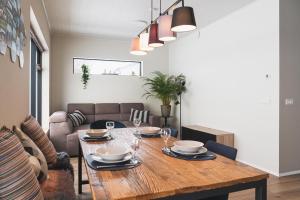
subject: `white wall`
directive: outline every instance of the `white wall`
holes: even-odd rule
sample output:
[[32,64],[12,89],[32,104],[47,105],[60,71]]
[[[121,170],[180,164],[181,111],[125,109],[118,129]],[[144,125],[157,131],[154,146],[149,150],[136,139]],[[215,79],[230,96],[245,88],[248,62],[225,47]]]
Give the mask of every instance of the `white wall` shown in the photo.
[[[169,61],[171,73],[182,73],[186,75],[188,91],[184,94],[183,107],[183,125],[192,124],[197,124],[213,128],[235,132],[235,145],[238,149],[238,160],[272,173],[277,175],[279,171],[279,0],[257,0],[200,30],[200,38],[197,31],[169,45]],[[266,78],[267,73],[269,78]]]
[[146,106],[150,108],[151,112],[159,114],[160,104],[157,100],[146,100],[143,96],[144,90],[142,86],[143,82],[139,77],[123,76],[110,76],[92,75],[86,90],[82,89],[81,76],[80,74],[73,74],[73,65],[72,61],[73,57],[100,58],[106,59],[135,60],[143,61],[144,67],[143,66],[144,75],[148,75],[152,72],[158,70],[164,72],[168,72],[168,47],[163,47],[143,57],[129,55],[130,44],[130,40],[119,40],[106,38],[102,38],[74,35],[53,35],[52,40],[52,55],[51,59],[52,63],[51,78],[51,111],[65,110],[68,103],[89,102],[93,103],[110,102],[145,102]]

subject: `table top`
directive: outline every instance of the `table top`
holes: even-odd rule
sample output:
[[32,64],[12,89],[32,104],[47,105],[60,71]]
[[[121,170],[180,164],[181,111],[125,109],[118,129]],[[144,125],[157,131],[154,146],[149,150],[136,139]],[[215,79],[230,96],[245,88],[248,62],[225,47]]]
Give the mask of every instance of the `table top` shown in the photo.
[[[88,177],[92,192],[93,199],[151,199],[159,198],[186,193],[196,192],[211,189],[215,189],[238,184],[262,180],[268,178],[268,174],[264,172],[236,161],[231,160],[220,155],[214,160],[202,161],[189,161],[177,159],[163,154],[161,150],[164,145],[162,138],[143,138],[141,146],[137,153],[137,155],[143,163],[135,168],[118,171],[97,171],[92,169],[86,165]],[[132,141],[134,129],[129,128],[123,129],[115,129],[111,132],[115,139],[128,144]],[[82,151],[84,156],[90,153],[94,153],[96,149],[105,144],[105,142],[85,142],[80,140]]]

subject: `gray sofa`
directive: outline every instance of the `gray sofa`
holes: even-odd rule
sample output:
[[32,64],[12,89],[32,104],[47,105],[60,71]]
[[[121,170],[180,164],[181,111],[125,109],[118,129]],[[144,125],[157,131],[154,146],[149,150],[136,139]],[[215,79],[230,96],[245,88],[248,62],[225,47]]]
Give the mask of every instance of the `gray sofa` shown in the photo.
[[[96,104],[88,103],[81,103],[79,104],[68,104],[67,108],[67,112],[63,111],[58,111],[53,113],[50,117],[50,127],[49,136],[57,151],[59,152],[64,151],[68,153],[69,155],[74,156],[78,155],[78,140],[77,131],[80,130],[89,129],[90,124],[98,120],[111,120],[120,121],[128,127],[132,127],[134,125],[129,120],[131,108],[140,110],[144,110],[144,105],[141,103],[100,103]],[[79,110],[85,115],[87,119],[86,123],[78,127],[74,128],[70,120],[67,116],[67,113],[73,112],[76,108]],[[160,116],[155,116],[150,114],[149,120],[149,124],[143,124],[143,126],[153,126],[160,127]]]

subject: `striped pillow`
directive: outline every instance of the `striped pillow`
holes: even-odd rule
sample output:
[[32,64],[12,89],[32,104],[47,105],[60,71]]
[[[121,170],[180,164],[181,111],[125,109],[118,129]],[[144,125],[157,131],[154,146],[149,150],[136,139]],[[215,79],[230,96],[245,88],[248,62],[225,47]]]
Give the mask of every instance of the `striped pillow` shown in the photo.
[[52,143],[47,136],[39,124],[34,117],[30,116],[25,119],[25,120],[21,125],[22,131],[28,135],[38,147],[44,155],[48,164],[55,164],[56,162],[57,157],[57,153]]
[[86,121],[86,117],[85,116],[81,111],[77,110],[76,109],[73,113],[69,113],[68,116],[72,123],[73,127],[77,127],[84,123]]
[[[30,155],[36,157],[40,165],[40,169],[36,168],[34,165],[34,163],[32,163],[36,170],[36,176],[40,183],[46,180],[47,179],[48,171],[48,166],[45,157],[41,151],[33,141],[24,133],[18,128],[14,126],[13,128],[13,132],[14,132],[21,142],[26,152],[28,152]],[[35,159],[31,158],[32,161]]]
[[137,110],[132,108],[131,111],[130,117],[129,121],[133,121],[136,117],[137,118],[141,119],[141,122],[144,123],[148,123],[149,121],[150,112],[147,110]]
[[2,129],[0,132],[0,181],[0,199],[9,199],[20,200],[24,199],[39,200],[43,200],[43,195],[31,165],[30,164],[28,158],[24,149],[17,136],[16,136],[11,132],[7,130]]

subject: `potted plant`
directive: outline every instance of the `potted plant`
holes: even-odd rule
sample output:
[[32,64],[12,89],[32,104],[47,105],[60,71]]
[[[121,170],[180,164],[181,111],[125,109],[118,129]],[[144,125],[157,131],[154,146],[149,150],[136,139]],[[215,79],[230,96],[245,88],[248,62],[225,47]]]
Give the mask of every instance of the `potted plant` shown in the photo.
[[81,66],[82,71],[82,75],[81,80],[83,84],[83,89],[86,89],[87,87],[88,80],[90,79],[90,75],[88,66],[84,64]]
[[161,108],[161,113],[163,117],[168,117],[170,116],[171,108],[171,103],[173,100],[175,104],[179,104],[178,98],[185,90],[186,92],[185,81],[185,76],[181,74],[177,76],[164,74],[158,71],[154,72],[153,71],[154,77],[152,78],[148,78],[150,77],[145,78],[145,82],[144,87],[146,86],[148,88],[144,91],[146,91],[144,95],[146,98],[153,97],[160,99],[162,103]]

